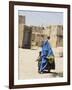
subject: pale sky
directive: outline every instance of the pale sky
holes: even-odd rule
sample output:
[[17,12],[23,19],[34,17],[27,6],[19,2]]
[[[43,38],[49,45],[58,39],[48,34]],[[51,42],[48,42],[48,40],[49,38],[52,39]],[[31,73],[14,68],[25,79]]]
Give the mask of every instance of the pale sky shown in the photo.
[[51,25],[63,25],[63,12],[53,12],[39,11],[31,11],[19,10],[18,13],[18,15],[26,16],[25,17],[26,22],[25,20],[27,26],[28,25],[32,25],[37,26],[46,25],[44,26]]

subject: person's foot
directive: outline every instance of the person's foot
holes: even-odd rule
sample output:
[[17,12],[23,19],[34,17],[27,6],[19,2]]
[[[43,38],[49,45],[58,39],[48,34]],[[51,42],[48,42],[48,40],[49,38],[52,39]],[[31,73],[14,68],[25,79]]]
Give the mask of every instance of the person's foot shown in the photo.
[[48,70],[48,73],[50,73],[50,70]]
[[38,73],[43,74],[45,72],[43,71],[38,70]]
[[38,72],[41,74],[43,74],[43,72],[41,71]]
[[41,74],[47,73],[47,71],[39,71],[40,75]]

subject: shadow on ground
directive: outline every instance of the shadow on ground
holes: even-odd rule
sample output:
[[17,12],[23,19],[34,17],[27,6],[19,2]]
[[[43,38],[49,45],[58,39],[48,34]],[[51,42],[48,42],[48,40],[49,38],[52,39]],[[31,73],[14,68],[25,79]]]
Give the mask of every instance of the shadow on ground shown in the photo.
[[60,73],[54,72],[49,72],[45,71],[41,74],[49,74],[47,73],[52,74],[53,77],[63,77],[63,73],[61,71]]

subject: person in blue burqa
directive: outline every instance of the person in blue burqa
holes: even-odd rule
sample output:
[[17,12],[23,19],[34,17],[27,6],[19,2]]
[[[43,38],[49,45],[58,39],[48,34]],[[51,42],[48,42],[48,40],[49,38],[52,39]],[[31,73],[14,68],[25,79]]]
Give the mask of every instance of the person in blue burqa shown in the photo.
[[54,55],[53,51],[49,42],[50,38],[51,37],[47,37],[43,42],[42,46],[41,57],[42,61],[41,59],[40,69],[40,73],[47,72],[45,71],[50,72],[51,69],[55,69],[55,64]]

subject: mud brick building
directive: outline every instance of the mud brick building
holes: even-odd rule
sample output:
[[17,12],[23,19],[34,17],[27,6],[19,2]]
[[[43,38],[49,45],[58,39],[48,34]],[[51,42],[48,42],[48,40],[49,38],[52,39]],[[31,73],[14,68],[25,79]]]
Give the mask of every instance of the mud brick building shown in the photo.
[[44,37],[45,38],[49,36],[50,36],[50,40],[52,47],[63,47],[63,26],[61,25],[50,25],[45,27],[41,26],[29,26],[25,24],[25,16],[19,16],[19,47],[22,48],[30,49],[30,48],[34,47],[38,46],[36,47],[41,47]]

